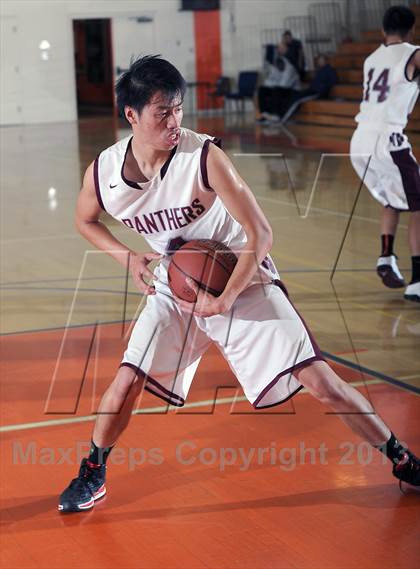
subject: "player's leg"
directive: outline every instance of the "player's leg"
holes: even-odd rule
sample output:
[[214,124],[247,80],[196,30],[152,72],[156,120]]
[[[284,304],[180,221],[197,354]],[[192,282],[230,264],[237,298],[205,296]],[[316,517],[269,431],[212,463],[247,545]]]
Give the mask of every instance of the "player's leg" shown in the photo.
[[[406,136],[401,134],[398,135],[394,134],[389,138],[389,153],[391,157],[395,173],[394,175],[389,167],[390,197],[394,202],[390,202],[393,206],[397,199],[402,205],[396,205],[397,208],[401,208],[410,212],[409,227],[409,244],[412,257],[413,271],[411,280],[405,291],[404,298],[415,301],[420,302],[420,198],[420,168],[412,151],[411,146]],[[397,150],[390,148],[394,143],[398,143],[401,148]]]
[[[399,211],[393,208],[389,207],[384,207],[382,211],[381,222],[381,234],[385,237],[395,237],[399,220]],[[387,243],[385,238],[385,243],[382,243],[382,253],[387,255],[393,253],[393,243]]]
[[168,402],[178,406],[183,405],[201,357],[208,347],[210,342],[205,333],[197,328],[196,321],[181,311],[171,296],[168,286],[158,281],[156,285],[157,294],[148,297],[146,306],[141,313],[132,331],[128,345],[122,359],[122,364],[115,378],[102,397],[92,439],[92,444],[89,456],[83,459],[78,476],[61,495],[59,509],[64,512],[74,512],[89,509],[93,506],[95,500],[105,494],[105,483],[106,461],[118,437],[128,425],[133,407],[143,388]]
[[383,445],[389,438],[391,433],[389,429],[378,415],[374,411],[368,400],[357,390],[340,378],[326,362],[319,361],[295,371],[295,375],[301,384],[305,386],[314,397],[337,413],[343,413],[340,417],[353,431],[373,445],[378,446]]
[[399,220],[400,212],[392,207],[383,207],[381,218],[381,254],[378,259],[377,264],[377,273],[381,278],[384,285],[390,288],[401,288],[405,286],[404,278],[399,270],[397,262],[397,258],[394,252],[393,246]]
[[[398,168],[394,163],[389,152],[389,143],[388,136],[384,136],[379,132],[370,130],[359,125],[352,137],[350,147],[350,154],[352,166],[371,194],[382,206],[381,223],[381,254],[378,259],[376,269],[385,286],[392,288],[405,287],[403,276],[399,270],[396,257],[393,252],[393,248],[399,217],[399,209],[403,210],[407,208],[405,199],[402,195],[400,202],[398,196],[401,184],[401,178]],[[395,207],[391,207],[392,199],[396,200]],[[394,192],[395,186],[399,190],[395,197]]]
[[420,211],[414,211],[410,213],[409,226],[409,242],[412,264],[412,275],[411,280],[405,291],[404,297],[409,300],[420,302]]
[[105,480],[106,470],[106,461],[115,443],[128,424],[131,417],[133,406],[143,387],[144,381],[142,374],[124,365],[118,371],[115,378],[102,397],[98,410],[98,414],[92,436],[92,442],[89,456],[83,459],[77,476],[60,496],[58,509],[62,512],[71,512],[84,511],[92,508],[95,501],[104,496],[106,492]]
[[410,213],[409,226],[409,243],[411,254],[414,256],[420,256],[420,211],[414,211]]
[[[406,480],[420,485],[419,463],[395,439],[390,430],[362,394],[339,378],[325,361],[313,337],[291,302],[282,283],[276,281],[269,285],[248,287],[236,300],[231,313],[215,316],[208,323],[208,333],[219,346],[242,386],[247,397],[256,409],[268,408],[286,401],[305,386],[310,393],[337,413],[352,430],[378,448],[386,452],[387,456],[400,462],[407,459],[409,467],[417,468],[417,480],[411,481],[411,471],[405,471]],[[398,474],[395,465],[394,474]]]
[[420,461],[397,440],[390,429],[376,413],[369,402],[361,393],[339,378],[326,362],[313,362],[307,366],[295,371],[295,375],[311,394],[331,409],[357,434],[385,454],[393,462],[393,472],[396,477],[413,485],[420,485]]
[[92,440],[98,448],[108,448],[113,446],[118,438],[127,426],[129,422],[134,404],[142,389],[144,384],[144,377],[141,372],[137,373],[131,368],[123,365],[118,371],[115,378],[102,397],[98,410],[98,415],[93,432]]

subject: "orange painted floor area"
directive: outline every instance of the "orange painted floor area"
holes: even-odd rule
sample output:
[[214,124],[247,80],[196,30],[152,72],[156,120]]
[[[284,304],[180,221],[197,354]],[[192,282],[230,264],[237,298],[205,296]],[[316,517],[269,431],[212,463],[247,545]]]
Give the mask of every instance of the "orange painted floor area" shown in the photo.
[[[93,342],[88,365],[87,358],[93,327],[72,328],[53,390],[49,390],[64,330],[19,334],[1,337],[3,365],[1,378],[2,426],[17,425],[16,429],[1,432],[1,560],[3,568],[227,568],[415,568],[419,557],[420,495],[413,489],[402,495],[386,461],[308,394],[299,394],[283,406],[257,412],[246,402],[230,403],[238,385],[221,356],[213,348],[201,362],[188,402],[198,405],[168,412],[163,401],[147,393],[137,406],[144,410],[154,408],[154,413],[135,415],[109,459],[107,495],[91,512],[64,516],[57,512],[58,496],[78,470],[79,454],[84,457],[94,421],[37,425],[32,423],[84,417],[90,415],[118,365],[122,348],[121,325],[101,326],[100,342]],[[360,388],[396,434],[416,452],[420,452],[420,398],[386,383],[374,383]],[[359,381],[360,374],[340,365],[337,371],[348,381]],[[49,414],[43,413],[50,392]],[[217,391],[218,404],[211,404]],[[86,367],[85,381],[80,385]]]

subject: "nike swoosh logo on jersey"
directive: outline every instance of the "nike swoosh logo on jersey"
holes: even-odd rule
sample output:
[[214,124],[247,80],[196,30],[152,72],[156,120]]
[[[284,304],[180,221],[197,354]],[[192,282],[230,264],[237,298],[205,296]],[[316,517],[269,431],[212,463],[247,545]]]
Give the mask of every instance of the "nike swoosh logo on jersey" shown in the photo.
[[116,187],[117,187],[118,184],[113,185],[111,184],[108,186],[112,189]]

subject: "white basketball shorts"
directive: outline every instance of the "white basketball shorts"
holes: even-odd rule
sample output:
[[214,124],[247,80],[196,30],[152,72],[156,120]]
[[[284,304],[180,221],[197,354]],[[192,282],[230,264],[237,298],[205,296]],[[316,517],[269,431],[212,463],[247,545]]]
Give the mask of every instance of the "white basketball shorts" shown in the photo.
[[145,389],[176,406],[183,406],[201,357],[212,343],[216,344],[239,381],[248,399],[255,408],[264,408],[279,404],[290,398],[303,387],[292,372],[316,360],[323,360],[322,354],[303,321],[288,298],[279,280],[269,284],[258,284],[250,286],[241,293],[228,313],[205,318],[190,315],[181,311],[166,284],[159,281],[155,283],[156,295],[148,296],[146,305],[135,324],[121,364],[132,368],[140,375],[146,377]]
[[388,127],[384,130],[374,130],[370,127],[360,124],[352,136],[350,149],[352,165],[375,199],[385,206],[404,211],[420,211],[420,170],[407,137],[403,132]]

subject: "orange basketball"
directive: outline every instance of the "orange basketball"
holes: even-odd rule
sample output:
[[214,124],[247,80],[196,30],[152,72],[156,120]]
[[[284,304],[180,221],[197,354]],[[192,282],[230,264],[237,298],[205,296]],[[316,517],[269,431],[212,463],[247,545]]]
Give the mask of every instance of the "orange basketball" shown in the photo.
[[174,295],[188,302],[196,302],[196,292],[187,284],[186,279],[190,278],[197,284],[199,288],[217,297],[222,293],[230,277],[237,262],[237,256],[225,245],[215,240],[200,239],[187,242],[176,251],[171,260],[168,271],[168,277],[169,285]]

